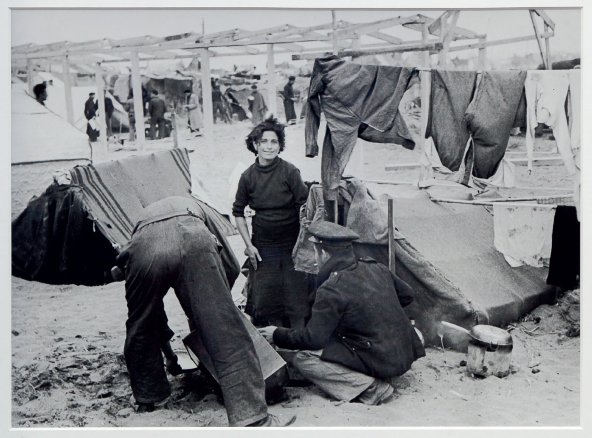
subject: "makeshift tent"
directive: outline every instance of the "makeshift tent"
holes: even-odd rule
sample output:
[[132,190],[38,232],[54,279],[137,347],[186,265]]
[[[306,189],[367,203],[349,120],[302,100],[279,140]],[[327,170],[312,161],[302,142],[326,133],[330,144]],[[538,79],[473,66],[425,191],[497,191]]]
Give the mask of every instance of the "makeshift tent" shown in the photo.
[[[45,103],[47,108],[65,120],[67,119],[65,95],[65,89],[63,81],[51,73],[43,72],[37,72],[37,81],[47,83],[47,89],[48,97]],[[78,130],[86,133],[87,120],[84,115],[84,109],[85,103],[91,92],[96,93],[96,85],[71,86],[73,117],[73,123]],[[119,131],[127,132],[129,124],[129,120],[128,115],[122,104],[107,90],[107,96],[112,100],[114,107],[114,111],[112,117],[112,127],[115,133]]]
[[[70,283],[93,285],[111,281],[106,274],[114,264],[117,253],[130,240],[133,229],[145,206],[160,199],[170,196],[191,196],[191,180],[188,151],[184,148],[143,155],[93,165],[77,166],[70,170],[71,185],[51,185],[42,196],[33,200],[12,224],[12,271],[14,275],[27,279],[57,284]],[[238,274],[240,268],[224,236],[234,233],[234,229],[227,220],[207,204],[200,202],[207,216],[206,223],[224,247],[221,254],[231,285]]]
[[251,90],[246,88],[240,89],[229,88],[223,93],[229,101],[230,105],[231,117],[235,114],[237,115],[239,121],[247,119],[248,107],[248,98],[251,94]]
[[87,135],[76,129],[26,93],[24,84],[13,84],[11,90],[11,196],[12,218],[16,217],[26,206],[31,197],[40,194],[52,183],[53,179],[75,164],[87,164],[91,157],[91,150]]
[[[524,314],[541,304],[553,300],[555,290],[545,283],[547,269],[527,266],[511,268],[500,253],[494,249],[493,217],[483,206],[456,204],[443,206],[430,201],[428,194],[413,187],[369,184],[370,191],[358,180],[353,179],[339,183],[340,223],[357,232],[361,237],[354,248],[358,256],[369,256],[388,265],[387,215],[384,203],[379,202],[379,194],[393,196],[395,224],[399,232],[395,232],[396,273],[414,289],[414,302],[405,309],[430,343],[439,345],[438,329],[441,321],[447,321],[468,328],[478,324],[504,325],[517,320]],[[314,252],[306,231],[302,228],[294,254],[296,269],[315,274],[311,260]],[[306,208],[307,218],[312,221],[322,219],[324,206],[321,186],[315,185],[311,189]]]

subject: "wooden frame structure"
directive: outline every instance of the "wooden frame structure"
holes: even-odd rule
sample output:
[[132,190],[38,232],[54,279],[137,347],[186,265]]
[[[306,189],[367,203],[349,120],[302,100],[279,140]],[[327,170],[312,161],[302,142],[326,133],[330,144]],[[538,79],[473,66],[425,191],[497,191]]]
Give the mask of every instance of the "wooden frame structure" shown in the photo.
[[[430,55],[438,53],[438,65],[446,67],[448,53],[452,51],[478,49],[480,68],[484,67],[487,46],[537,39],[546,68],[550,68],[549,38],[554,35],[554,24],[542,10],[529,10],[536,35],[487,42],[487,36],[456,26],[460,10],[447,10],[436,20],[421,14],[394,17],[372,22],[354,24],[337,20],[333,10],[331,23],[307,27],[299,27],[286,24],[256,31],[250,31],[238,28],[207,34],[191,32],[162,37],[146,36],[115,40],[109,38],[76,43],[66,41],[42,45],[28,44],[13,46],[11,51],[12,67],[18,69],[26,68],[30,93],[33,86],[32,80],[35,69],[44,70],[48,65],[61,64],[64,80],[67,120],[73,124],[73,118],[70,73],[82,72],[95,74],[99,106],[103,105],[103,75],[107,66],[113,63],[130,63],[136,120],[145,120],[141,96],[140,61],[167,60],[192,58],[201,60],[201,67],[204,119],[204,133],[210,145],[213,125],[209,61],[211,57],[254,55],[267,55],[267,68],[269,88],[268,99],[272,113],[276,113],[275,67],[274,56],[278,54],[292,54],[292,60],[312,59],[327,53],[351,57],[382,53],[423,52],[423,67],[430,67]],[[420,32],[422,38],[414,41],[405,41],[384,31],[397,25]],[[145,141],[144,131],[142,127],[136,130],[139,145],[141,149]],[[106,150],[105,121],[101,120],[101,141]],[[539,32],[534,16],[542,17],[544,24],[544,32]],[[451,43],[460,40],[477,40],[465,45],[451,47]],[[361,44],[361,37],[370,37],[379,43]],[[104,117],[104,111],[100,108],[100,117]],[[543,53],[543,38],[545,42],[545,53]],[[321,44],[312,48],[311,43]]]

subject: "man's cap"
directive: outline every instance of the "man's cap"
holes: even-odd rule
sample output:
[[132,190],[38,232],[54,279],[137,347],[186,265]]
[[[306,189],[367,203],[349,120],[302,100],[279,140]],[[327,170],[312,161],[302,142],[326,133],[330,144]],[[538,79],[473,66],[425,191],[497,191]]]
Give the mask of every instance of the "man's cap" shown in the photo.
[[318,221],[311,224],[308,228],[308,232],[313,236],[310,240],[314,242],[329,246],[348,246],[352,242],[360,238],[358,234],[350,229],[328,221]]
[[290,80],[295,80],[296,78],[296,77],[292,75],[287,78]]
[[256,84],[252,84],[254,85],[251,85],[251,89],[256,90],[258,88]]
[[89,96],[91,96],[95,95],[95,92],[91,92],[90,91]]

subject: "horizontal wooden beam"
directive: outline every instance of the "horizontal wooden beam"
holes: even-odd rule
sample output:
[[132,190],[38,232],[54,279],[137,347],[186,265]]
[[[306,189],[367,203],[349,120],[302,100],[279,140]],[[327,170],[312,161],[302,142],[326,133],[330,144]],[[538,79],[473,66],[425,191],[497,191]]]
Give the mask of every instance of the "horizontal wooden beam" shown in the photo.
[[[482,42],[472,43],[464,45],[451,47],[449,48],[449,52],[459,51],[479,48],[483,48],[491,46],[508,44],[526,41],[537,39],[536,35],[531,35],[529,36],[519,37],[497,40]],[[552,37],[554,35],[551,33],[545,33],[541,34],[542,38],[548,37]]]
[[[363,49],[355,50],[350,49],[346,50],[340,50],[336,56],[343,57],[352,56],[354,57],[387,53],[397,53],[413,51],[437,51],[442,49],[442,42],[425,43],[399,45],[380,48]],[[296,54],[292,55],[292,60],[311,60],[331,54],[328,50],[324,52],[320,52],[304,54]]]
[[340,37],[354,33],[358,35],[400,25],[406,23],[416,23],[421,24],[425,20],[418,15],[403,17],[400,16],[377,21],[367,23],[351,24],[346,25],[344,28],[339,28],[335,33]]

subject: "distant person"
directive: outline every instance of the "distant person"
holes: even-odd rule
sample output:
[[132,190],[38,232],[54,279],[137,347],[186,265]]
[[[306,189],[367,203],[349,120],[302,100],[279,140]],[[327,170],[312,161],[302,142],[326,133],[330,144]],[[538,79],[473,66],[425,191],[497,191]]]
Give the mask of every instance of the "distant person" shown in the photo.
[[215,84],[212,89],[212,95],[213,111],[214,123],[216,123],[219,117],[224,123],[230,123],[230,117],[227,109],[225,103],[225,99],[222,93],[218,84]]
[[46,102],[48,96],[47,91],[47,86],[46,81],[42,83],[36,84],[33,88],[33,92],[35,96],[35,98],[40,104],[45,106],[45,100]]
[[288,82],[284,87],[282,95],[283,99],[286,121],[290,125],[295,124],[297,118],[294,105],[295,100],[294,96],[293,85],[295,82],[295,76],[289,76]]
[[150,116],[150,138],[154,140],[156,137],[156,131],[158,128],[158,138],[160,139],[164,138],[165,130],[165,120],[164,115],[166,111],[166,105],[163,99],[160,98],[157,90],[153,89],[151,92],[152,96],[149,102],[148,107],[148,112]]
[[191,89],[186,89],[184,93],[185,93],[185,104],[184,106],[187,111],[188,120],[188,124],[191,133],[193,133],[197,136],[201,136],[202,134],[200,130],[203,128],[203,122],[200,108],[199,103],[197,96],[193,93]]
[[252,91],[248,99],[249,101],[249,110],[252,115],[252,122],[254,126],[260,125],[259,124],[264,121],[267,110],[267,107],[263,97],[258,90],[257,85],[253,84],[251,87]]
[[129,134],[128,141],[132,142],[135,141],[135,125],[136,121],[135,116],[135,111],[133,94],[134,93],[130,92],[127,99],[126,104],[126,111],[128,112],[129,126]]
[[104,94],[105,115],[107,134],[109,138],[112,134],[113,136],[112,125],[112,118],[114,111],[114,105],[111,98],[108,96],[106,90]]
[[84,110],[84,114],[87,121],[87,125],[86,132],[91,142],[96,142],[99,136],[99,131],[97,127],[95,119],[98,108],[98,102],[95,101],[95,92],[90,92],[88,98],[85,103]]

